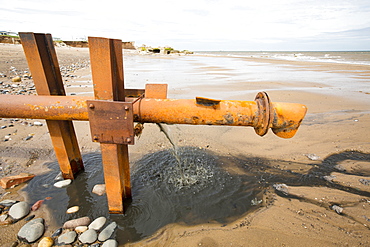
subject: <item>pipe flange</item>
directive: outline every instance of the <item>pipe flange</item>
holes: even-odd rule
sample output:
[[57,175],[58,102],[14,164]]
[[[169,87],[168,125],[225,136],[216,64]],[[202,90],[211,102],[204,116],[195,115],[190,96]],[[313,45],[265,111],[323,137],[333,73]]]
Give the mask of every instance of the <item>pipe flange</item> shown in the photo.
[[272,123],[273,119],[273,115],[272,108],[269,97],[268,96],[266,92],[259,92],[256,96],[255,101],[258,107],[257,120],[258,118],[257,123],[254,127],[255,132],[260,136],[264,136],[268,131],[268,130]]

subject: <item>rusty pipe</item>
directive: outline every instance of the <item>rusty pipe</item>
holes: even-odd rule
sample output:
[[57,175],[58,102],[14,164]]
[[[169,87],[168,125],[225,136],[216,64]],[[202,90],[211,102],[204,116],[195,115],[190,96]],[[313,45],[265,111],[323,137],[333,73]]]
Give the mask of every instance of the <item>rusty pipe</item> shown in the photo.
[[[254,101],[215,100],[203,99],[162,99],[144,98],[134,103],[133,108],[135,121],[146,123],[187,124],[198,125],[218,125],[241,126],[249,126],[253,127],[258,135],[262,136],[266,134],[269,127],[278,136],[284,138],[289,138],[293,137],[297,130],[306,113],[307,109],[305,105],[293,103],[271,103],[266,93],[259,93]],[[36,96],[14,95],[0,95],[0,117],[9,118],[26,118],[56,120],[89,120],[86,101],[94,99],[92,97],[72,96]]]

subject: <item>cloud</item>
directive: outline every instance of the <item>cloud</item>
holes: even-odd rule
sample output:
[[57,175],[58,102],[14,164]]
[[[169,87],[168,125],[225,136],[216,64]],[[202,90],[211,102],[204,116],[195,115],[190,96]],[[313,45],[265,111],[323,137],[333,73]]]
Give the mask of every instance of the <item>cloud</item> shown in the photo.
[[[220,49],[226,49],[220,46],[230,43],[239,44],[241,49],[245,47],[241,44],[259,44],[282,45],[294,42],[304,44],[313,40],[322,41],[326,44],[331,39],[342,43],[354,36],[366,40],[368,35],[366,31],[370,24],[370,2],[366,0],[315,0],[311,1],[301,0],[261,0],[257,1],[245,0],[188,0],[180,4],[167,0],[159,0],[155,1],[143,0],[139,2],[130,1],[123,4],[110,0],[101,1],[95,0],[86,1],[76,0],[53,1],[47,0],[12,0],[2,4],[0,25],[5,29],[15,31],[49,32],[56,36],[65,39],[73,39],[89,36],[98,36],[118,38],[125,40],[134,40],[154,46],[168,44],[175,46],[183,44],[198,44],[200,49],[208,48],[205,44],[213,43],[212,47]],[[179,47],[180,50],[188,47]]]

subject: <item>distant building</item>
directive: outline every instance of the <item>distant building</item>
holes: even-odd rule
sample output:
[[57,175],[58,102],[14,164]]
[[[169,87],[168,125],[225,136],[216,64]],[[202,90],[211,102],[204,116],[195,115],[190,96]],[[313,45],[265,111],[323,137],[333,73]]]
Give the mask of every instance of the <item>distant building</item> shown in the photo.
[[1,35],[5,36],[3,35],[12,36],[18,36],[18,33],[14,32],[6,31],[0,31],[0,35]]

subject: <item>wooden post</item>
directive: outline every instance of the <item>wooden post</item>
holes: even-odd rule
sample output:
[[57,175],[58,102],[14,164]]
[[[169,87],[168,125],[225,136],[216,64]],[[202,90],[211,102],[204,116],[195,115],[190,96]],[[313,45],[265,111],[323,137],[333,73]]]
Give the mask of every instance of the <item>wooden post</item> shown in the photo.
[[[65,91],[53,42],[51,34],[27,33],[19,33],[23,47],[38,95],[65,95]],[[53,145],[60,168],[65,179],[74,179],[76,174],[80,171],[84,169],[81,155],[72,121],[64,120],[46,120]]]
[[[89,37],[88,41],[89,43],[91,67],[95,99],[102,100],[121,101],[125,101],[123,70],[122,40],[93,37]],[[101,143],[101,148],[107,197],[108,201],[109,213],[124,213],[123,198],[131,198],[130,168],[129,163],[128,145],[124,144],[111,144]]]

